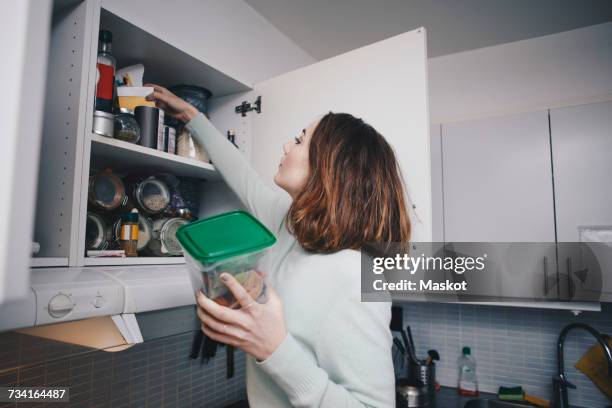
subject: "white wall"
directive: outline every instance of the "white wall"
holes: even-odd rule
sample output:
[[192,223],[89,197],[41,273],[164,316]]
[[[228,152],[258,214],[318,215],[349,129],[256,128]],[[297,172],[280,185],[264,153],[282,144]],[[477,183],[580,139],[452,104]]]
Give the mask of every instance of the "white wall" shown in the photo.
[[172,1],[154,0],[102,0],[102,7],[139,26],[176,47],[240,81],[249,85],[311,63],[315,60],[244,2],[240,0],[176,0]]
[[430,123],[441,123],[576,104],[608,99],[612,99],[612,22],[552,35],[429,59]]

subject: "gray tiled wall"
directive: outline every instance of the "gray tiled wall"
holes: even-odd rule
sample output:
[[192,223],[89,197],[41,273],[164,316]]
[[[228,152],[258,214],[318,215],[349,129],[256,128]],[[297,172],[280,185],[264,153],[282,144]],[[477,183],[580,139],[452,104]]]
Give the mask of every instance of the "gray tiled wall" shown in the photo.
[[[245,398],[245,362],[244,353],[235,352],[235,375],[232,379],[226,380],[225,349],[220,349],[217,354],[208,364],[200,365],[200,360],[188,359],[194,333],[181,334],[157,340],[151,340],[121,352],[88,351],[82,348],[11,332],[0,334],[0,385],[70,385],[71,396],[69,404],[30,404],[34,407],[110,407],[114,408],[125,407],[221,407]],[[23,407],[27,405],[21,404],[0,404],[0,407]]]
[[[549,400],[552,392],[551,379],[556,370],[556,343],[559,332],[565,325],[575,321],[590,324],[603,333],[612,334],[612,305],[604,305],[602,312],[585,312],[576,317],[568,311],[470,305],[419,303],[401,303],[404,309],[404,323],[411,325],[418,352],[422,357],[430,348],[440,351],[441,360],[437,366],[437,379],[443,385],[456,386],[458,370],[457,362],[462,346],[470,346],[477,361],[477,371],[480,390],[496,393],[499,385],[514,386],[521,385],[526,392]],[[593,408],[604,407],[612,403],[593,384],[588,378],[574,368],[575,364],[588,348],[594,344],[594,339],[587,333],[578,330],[569,334],[565,347],[565,367],[570,381],[577,385],[577,390],[570,390],[570,403],[584,407]]]

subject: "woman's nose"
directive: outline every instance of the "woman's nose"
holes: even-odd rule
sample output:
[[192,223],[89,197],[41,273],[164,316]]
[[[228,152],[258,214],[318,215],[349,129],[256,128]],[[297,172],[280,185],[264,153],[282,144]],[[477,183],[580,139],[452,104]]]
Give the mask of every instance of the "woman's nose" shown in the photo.
[[288,142],[283,145],[283,152],[286,154],[288,154],[289,150],[290,150],[291,142]]

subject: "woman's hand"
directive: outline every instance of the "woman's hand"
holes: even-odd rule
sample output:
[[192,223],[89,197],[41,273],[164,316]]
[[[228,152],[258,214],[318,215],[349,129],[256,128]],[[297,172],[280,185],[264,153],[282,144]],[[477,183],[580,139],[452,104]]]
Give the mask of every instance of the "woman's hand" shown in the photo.
[[255,301],[235,278],[228,273],[224,273],[219,277],[236,298],[242,308],[236,310],[221,306],[198,291],[197,298],[198,309],[197,314],[202,323],[202,329],[209,338],[238,348],[253,356],[260,361],[267,359],[283,341],[287,334],[284,320],[282,303],[275,291],[267,286],[267,302],[262,304]]
[[145,98],[150,101],[155,101],[156,106],[171,116],[185,123],[189,122],[194,117],[198,114],[198,110],[193,106],[187,102],[175,95],[167,89],[161,86],[154,84],[145,84],[145,86],[154,88],[154,92]]

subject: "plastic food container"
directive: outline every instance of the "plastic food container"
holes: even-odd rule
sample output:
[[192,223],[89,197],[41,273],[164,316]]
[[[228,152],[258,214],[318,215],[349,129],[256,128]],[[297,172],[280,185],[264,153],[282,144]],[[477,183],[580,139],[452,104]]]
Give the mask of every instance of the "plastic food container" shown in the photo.
[[259,260],[276,241],[272,233],[255,218],[244,211],[233,211],[191,223],[180,228],[176,235],[179,242],[183,248],[183,252],[189,269],[194,290],[200,289],[205,295],[222,305],[234,308],[239,307],[236,300],[219,278],[222,272],[227,272],[233,275],[245,288],[255,300],[262,298],[265,293],[265,286],[262,274],[257,269]]

